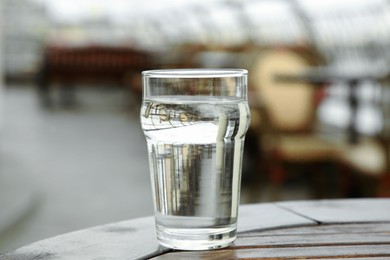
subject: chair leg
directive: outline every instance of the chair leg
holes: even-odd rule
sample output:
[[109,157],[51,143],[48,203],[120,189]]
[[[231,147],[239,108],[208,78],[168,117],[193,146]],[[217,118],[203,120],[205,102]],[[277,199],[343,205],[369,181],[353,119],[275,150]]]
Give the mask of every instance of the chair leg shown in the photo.
[[282,187],[285,177],[285,170],[281,164],[282,163],[279,163],[275,165],[270,169],[270,193],[271,199],[272,201],[276,201],[281,199]]
[[380,197],[390,197],[390,173],[386,173],[388,174],[384,174],[381,178],[380,177],[378,181],[377,196]]

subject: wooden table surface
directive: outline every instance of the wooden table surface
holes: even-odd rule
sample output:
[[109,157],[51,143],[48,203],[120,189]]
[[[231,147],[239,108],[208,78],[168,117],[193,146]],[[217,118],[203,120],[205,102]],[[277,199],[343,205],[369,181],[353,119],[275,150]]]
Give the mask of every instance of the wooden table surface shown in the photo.
[[247,205],[240,206],[238,228],[238,237],[232,246],[224,249],[205,251],[176,251],[160,247],[155,237],[154,221],[153,217],[147,217],[95,227],[77,231],[40,241],[1,255],[0,259],[4,260],[35,259],[171,259],[319,259],[343,259],[347,258],[360,259],[374,258],[379,259],[390,259],[390,199],[344,199],[337,200],[296,201]]

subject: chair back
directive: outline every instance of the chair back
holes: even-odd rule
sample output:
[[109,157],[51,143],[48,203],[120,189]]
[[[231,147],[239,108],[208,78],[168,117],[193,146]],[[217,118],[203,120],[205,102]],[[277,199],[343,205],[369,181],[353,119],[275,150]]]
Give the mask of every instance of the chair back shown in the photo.
[[280,82],[275,79],[275,74],[293,74],[302,73],[310,64],[309,60],[294,51],[285,49],[270,50],[262,51],[258,58],[254,58],[249,73],[250,91],[253,91],[258,101],[266,110],[269,122],[274,130],[282,132],[287,132],[306,131],[312,128],[315,116],[315,108],[314,95],[315,91],[314,86],[304,82],[296,82],[292,83]]

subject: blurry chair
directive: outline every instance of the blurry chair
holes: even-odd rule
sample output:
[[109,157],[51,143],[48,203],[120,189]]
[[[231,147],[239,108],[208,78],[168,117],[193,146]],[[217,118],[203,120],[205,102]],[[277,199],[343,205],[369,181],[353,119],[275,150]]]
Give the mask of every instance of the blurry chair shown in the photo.
[[390,197],[390,68],[387,72],[382,78],[375,79],[379,82],[382,89],[379,100],[376,100],[376,104],[381,110],[383,126],[382,127],[382,131],[371,137],[361,138],[358,143],[349,145],[344,148],[340,158],[346,167],[356,173],[363,179],[364,187],[363,196],[367,196]]
[[[296,165],[305,165],[317,166],[321,163],[333,162],[338,158],[339,148],[335,143],[321,137],[316,133],[316,109],[319,102],[318,98],[322,88],[301,82],[288,83],[275,81],[275,75],[286,73],[290,74],[299,73],[318,62],[318,59],[305,53],[299,53],[295,50],[283,49],[272,49],[263,51],[252,59],[253,61],[249,67],[249,74],[250,100],[253,117],[253,126],[258,128],[260,146],[264,159],[260,162],[265,166],[272,189],[272,196],[274,200],[279,199],[281,188],[289,172],[287,166]],[[316,167],[313,171],[319,171],[321,167]]]
[[[347,169],[353,171],[353,176],[361,182],[358,193],[359,196],[365,196],[390,197],[390,175],[389,160],[388,156],[389,142],[382,143],[374,138],[363,138],[356,144],[352,144],[344,147],[340,157],[342,162]],[[349,181],[349,186],[345,187],[347,192],[351,193],[355,193],[353,185],[353,181]]]

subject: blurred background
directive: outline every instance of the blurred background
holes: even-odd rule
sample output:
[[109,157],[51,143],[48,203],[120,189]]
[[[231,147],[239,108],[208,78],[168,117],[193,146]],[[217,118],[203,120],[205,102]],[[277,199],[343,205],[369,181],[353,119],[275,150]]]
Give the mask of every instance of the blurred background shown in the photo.
[[218,67],[245,68],[249,70],[249,97],[252,119],[245,143],[241,204],[285,200],[390,196],[389,144],[390,110],[389,68],[390,62],[390,1],[386,0],[244,0],[189,0],[185,1],[155,0],[80,0],[76,2],[63,0],[1,0],[0,5],[0,253],[38,240],[79,229],[153,214],[146,146],[139,122],[141,91],[140,72],[144,69]]

